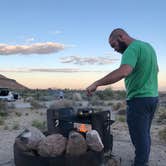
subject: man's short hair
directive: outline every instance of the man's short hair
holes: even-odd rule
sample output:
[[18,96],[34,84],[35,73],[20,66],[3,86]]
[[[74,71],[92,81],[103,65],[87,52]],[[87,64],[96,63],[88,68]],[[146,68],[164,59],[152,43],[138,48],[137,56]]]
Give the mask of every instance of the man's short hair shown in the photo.
[[111,33],[109,37],[110,40],[110,38],[117,39],[115,38],[119,37],[120,34],[124,34],[128,35],[128,34],[125,30],[120,28],[115,28],[117,29],[114,29]]

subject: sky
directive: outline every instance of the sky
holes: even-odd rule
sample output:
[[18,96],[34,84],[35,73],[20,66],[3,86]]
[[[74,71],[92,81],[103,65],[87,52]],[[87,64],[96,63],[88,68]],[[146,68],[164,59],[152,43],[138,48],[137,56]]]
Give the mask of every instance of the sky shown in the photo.
[[[0,74],[13,79],[27,87],[35,89],[57,88],[84,89],[93,82],[119,67],[122,55],[115,52],[110,46],[108,42],[108,38],[112,30],[116,28],[124,28],[133,38],[149,42],[155,49],[157,54],[159,69],[159,90],[166,90],[166,55],[165,57],[166,49],[165,45],[166,41],[166,0],[121,0],[64,0],[0,0]],[[124,80],[111,85],[112,89],[124,89]]]

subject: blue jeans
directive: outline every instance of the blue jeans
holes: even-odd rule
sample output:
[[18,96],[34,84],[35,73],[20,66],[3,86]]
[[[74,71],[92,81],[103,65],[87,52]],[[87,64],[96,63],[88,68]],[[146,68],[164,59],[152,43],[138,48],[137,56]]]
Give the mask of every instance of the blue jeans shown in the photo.
[[145,166],[147,162],[148,163],[150,151],[151,141],[150,132],[151,124],[155,111],[157,107],[158,99],[158,97],[143,97],[139,98],[134,98],[128,101],[127,102],[127,122],[131,139],[133,144],[135,148],[135,155],[134,166]]

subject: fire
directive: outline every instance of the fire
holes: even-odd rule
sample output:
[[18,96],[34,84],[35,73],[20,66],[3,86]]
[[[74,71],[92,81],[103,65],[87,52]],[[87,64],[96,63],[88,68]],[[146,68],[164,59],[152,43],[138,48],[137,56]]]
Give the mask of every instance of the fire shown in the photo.
[[84,133],[88,131],[88,129],[87,129],[85,124],[81,124],[79,128],[79,131]]

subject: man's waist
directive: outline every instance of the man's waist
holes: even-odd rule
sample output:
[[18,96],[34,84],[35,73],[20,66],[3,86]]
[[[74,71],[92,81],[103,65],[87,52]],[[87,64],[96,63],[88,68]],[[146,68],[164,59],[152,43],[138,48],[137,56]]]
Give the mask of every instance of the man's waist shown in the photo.
[[157,96],[153,97],[134,97],[130,99],[127,99],[127,102],[137,101],[135,100],[140,101],[155,101],[155,102],[159,100],[159,97]]

